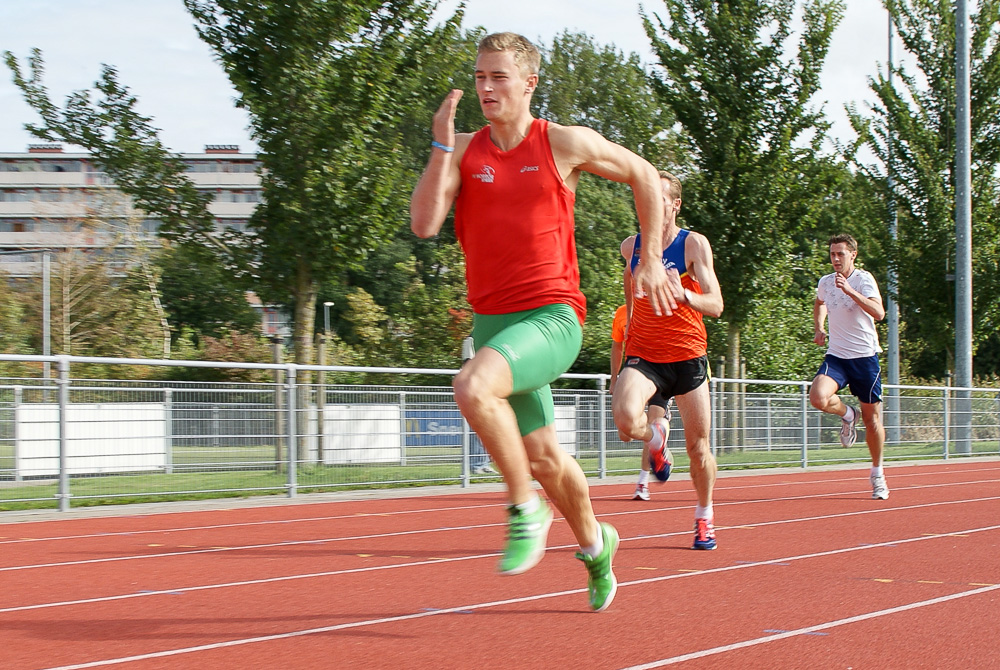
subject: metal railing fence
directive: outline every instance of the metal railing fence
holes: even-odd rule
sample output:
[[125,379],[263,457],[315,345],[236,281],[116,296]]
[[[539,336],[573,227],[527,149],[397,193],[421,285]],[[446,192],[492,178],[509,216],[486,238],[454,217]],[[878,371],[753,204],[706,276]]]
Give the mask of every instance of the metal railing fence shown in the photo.
[[[449,383],[458,370],[202,362],[58,356],[51,357],[0,355],[0,360],[55,364],[56,378],[0,378],[0,510],[15,504],[69,508],[70,503],[112,499],[149,500],[181,497],[251,495],[426,484],[468,485],[497,475],[481,471],[489,459],[457,409]],[[797,466],[869,461],[863,428],[856,446],[845,450],[839,443],[839,420],[809,407],[809,381],[718,379],[711,380],[712,416],[711,445],[721,468]],[[892,385],[884,390],[897,401],[898,411],[886,416],[885,461],[1000,454],[1000,389]],[[621,441],[613,422],[606,374],[564,374],[566,388],[553,389],[559,442],[591,477],[637,473],[642,444]],[[274,381],[256,382],[155,381],[75,378],[70,374],[75,364],[158,366],[266,371]],[[680,472],[687,468],[683,424],[675,408],[668,442]],[[441,385],[411,385],[406,380],[413,375],[441,379]],[[346,383],[366,373],[394,383]],[[315,371],[325,373],[318,384],[309,379]]]

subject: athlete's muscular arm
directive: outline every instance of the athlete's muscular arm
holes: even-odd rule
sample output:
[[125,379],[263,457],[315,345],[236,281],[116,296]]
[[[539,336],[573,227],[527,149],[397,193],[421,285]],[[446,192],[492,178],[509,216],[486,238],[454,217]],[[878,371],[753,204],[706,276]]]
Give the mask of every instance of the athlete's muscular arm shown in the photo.
[[817,297],[814,303],[813,317],[814,321],[814,343],[818,345],[823,346],[826,342],[827,334],[824,328],[824,324],[827,317],[827,309],[825,303]]
[[692,309],[709,316],[717,318],[723,313],[724,303],[719,283],[714,268],[714,262],[712,250],[708,239],[700,233],[690,232],[685,242],[685,255],[688,266],[687,270],[698,282],[702,292],[698,294],[690,291],[685,293],[685,297]]
[[[650,242],[662,239],[663,219],[662,187],[657,171],[649,162],[625,148],[609,141],[595,131],[581,126],[561,126],[549,123],[549,138],[556,164],[566,184],[574,190],[579,177],[579,171],[585,171],[615,181],[629,184],[632,188],[643,237]],[[668,289],[666,275],[660,259],[661,247],[655,243],[647,243],[642,250],[644,262],[640,264],[632,277],[635,291],[644,289],[656,314],[670,315],[676,306],[676,301]]]
[[439,232],[453,204],[461,186],[459,167],[461,158],[471,139],[471,134],[455,134],[454,129],[455,110],[462,95],[462,90],[455,89],[448,94],[433,118],[432,129],[434,140],[442,145],[454,147],[454,151],[449,153],[437,148],[432,148],[428,163],[412,194],[410,206],[411,228],[416,235],[423,238],[434,236]]

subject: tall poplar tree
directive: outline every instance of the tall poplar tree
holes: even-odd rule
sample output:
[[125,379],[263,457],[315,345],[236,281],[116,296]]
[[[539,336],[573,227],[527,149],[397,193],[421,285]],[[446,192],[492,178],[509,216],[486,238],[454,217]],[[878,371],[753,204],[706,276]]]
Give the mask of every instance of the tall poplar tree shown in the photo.
[[740,332],[766,300],[787,289],[789,270],[796,263],[795,239],[819,218],[825,194],[814,176],[822,141],[829,124],[810,104],[819,87],[819,77],[833,31],[842,17],[845,5],[839,0],[809,0],[802,6],[802,27],[794,57],[785,55],[795,17],[794,0],[731,0],[664,0],[665,15],[641,13],[645,29],[662,68],[654,73],[654,84],[660,103],[671,110],[683,128],[696,171],[686,179],[683,215],[691,228],[707,235],[713,247],[716,268],[726,305],[723,317],[728,324],[728,357],[733,377],[739,376]]
[[[890,168],[894,184],[892,195],[886,188],[881,192],[888,209],[891,194],[899,215],[896,240],[886,239],[891,264],[897,273],[903,350],[914,375],[940,378],[953,366],[955,337],[955,274],[956,98],[955,16],[952,2],[936,0],[888,0],[885,4],[893,17],[900,40],[914,59],[916,72],[899,63],[891,76],[886,70],[868,81],[877,98],[866,115],[853,106],[848,109],[851,122],[859,137],[850,154],[863,144],[876,156],[878,164],[855,158],[859,168],[885,187]],[[981,0],[970,17],[970,116],[972,175],[973,348],[991,339],[995,346],[1000,325],[1000,140],[1000,0]]]

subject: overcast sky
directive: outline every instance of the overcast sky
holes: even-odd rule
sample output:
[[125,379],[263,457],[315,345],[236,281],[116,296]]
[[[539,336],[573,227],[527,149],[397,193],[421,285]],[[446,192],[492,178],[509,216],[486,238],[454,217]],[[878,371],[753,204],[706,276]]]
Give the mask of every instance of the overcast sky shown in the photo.
[[[247,131],[247,116],[233,106],[234,91],[208,49],[197,36],[181,0],[0,0],[0,51],[11,50],[24,64],[33,46],[42,49],[46,66],[45,83],[59,104],[70,91],[89,88],[98,77],[102,62],[118,69],[121,81],[139,98],[139,111],[152,118],[166,146],[175,152],[201,152],[205,144],[236,144],[246,151],[255,149]],[[638,1],[618,0],[468,0],[464,26],[482,25],[491,32],[516,31],[539,43],[550,44],[554,35],[568,29],[588,33],[600,44],[614,44],[624,52],[636,52],[645,63],[653,59],[638,16]],[[824,70],[821,95],[814,102],[825,106],[836,135],[845,140],[853,137],[842,108],[847,101],[862,105],[873,98],[866,81],[887,61],[887,16],[879,0],[847,0],[847,14],[835,33]],[[37,119],[12,83],[6,66],[0,67],[0,152],[25,151],[28,144],[36,141],[22,127]],[[663,12],[660,0],[647,0],[644,5],[650,13]],[[457,0],[443,0],[442,14],[457,6]]]

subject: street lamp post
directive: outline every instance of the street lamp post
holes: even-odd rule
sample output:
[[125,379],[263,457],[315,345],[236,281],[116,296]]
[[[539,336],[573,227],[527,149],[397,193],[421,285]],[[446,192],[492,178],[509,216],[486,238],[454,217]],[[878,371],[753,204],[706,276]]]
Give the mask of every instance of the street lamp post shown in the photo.
[[325,325],[324,334],[329,335],[330,327],[329,312],[330,314],[330,307],[334,305],[335,303],[331,301],[323,302],[324,310],[324,323]]

